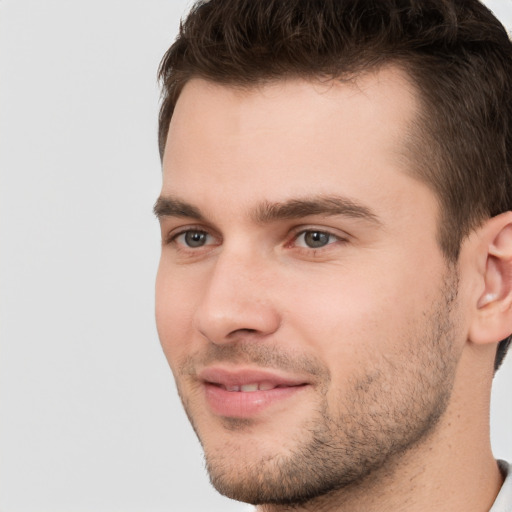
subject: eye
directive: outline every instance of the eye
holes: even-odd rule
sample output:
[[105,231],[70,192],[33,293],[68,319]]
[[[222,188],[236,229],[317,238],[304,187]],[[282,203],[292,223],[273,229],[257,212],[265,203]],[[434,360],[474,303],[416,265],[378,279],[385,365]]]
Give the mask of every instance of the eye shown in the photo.
[[339,240],[339,238],[327,232],[316,230],[305,230],[297,235],[295,241],[295,245],[301,247],[307,248],[316,249],[322,248]]
[[213,237],[208,233],[204,231],[198,230],[188,230],[179,234],[174,237],[174,241],[189,248],[199,248],[209,244],[213,243],[212,239]]

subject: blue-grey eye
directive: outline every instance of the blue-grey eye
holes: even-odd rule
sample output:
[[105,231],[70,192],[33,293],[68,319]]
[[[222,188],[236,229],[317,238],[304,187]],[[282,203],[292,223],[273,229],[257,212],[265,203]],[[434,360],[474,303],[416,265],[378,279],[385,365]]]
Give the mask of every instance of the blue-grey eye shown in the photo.
[[333,236],[330,234],[325,232],[312,230],[303,232],[298,238],[303,238],[303,245],[309,248],[321,248],[333,242],[332,241]]
[[192,248],[196,248],[204,246],[207,242],[208,232],[191,230],[186,232],[182,235],[183,237],[184,244]]

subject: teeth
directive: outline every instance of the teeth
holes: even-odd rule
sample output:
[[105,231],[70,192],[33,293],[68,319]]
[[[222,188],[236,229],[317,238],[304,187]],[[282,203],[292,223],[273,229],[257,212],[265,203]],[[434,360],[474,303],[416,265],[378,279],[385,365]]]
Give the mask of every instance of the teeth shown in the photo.
[[242,385],[240,388],[242,392],[253,392],[258,390],[258,384],[256,383],[254,384],[250,384]]
[[255,383],[247,384],[239,386],[234,385],[232,386],[225,386],[225,390],[232,392],[254,392],[259,390],[264,391],[273,389],[277,386],[269,382],[262,382],[260,383]]

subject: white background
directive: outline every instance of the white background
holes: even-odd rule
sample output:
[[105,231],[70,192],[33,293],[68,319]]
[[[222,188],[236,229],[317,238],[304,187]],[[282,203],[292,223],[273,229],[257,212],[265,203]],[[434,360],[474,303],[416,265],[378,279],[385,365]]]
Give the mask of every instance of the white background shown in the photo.
[[[228,512],[247,508],[218,496],[209,486],[199,446],[178,403],[170,373],[158,343],[153,316],[153,285],[159,254],[159,230],[151,212],[161,181],[156,139],[158,98],[156,72],[160,58],[175,37],[180,17],[190,3],[183,0],[0,0],[0,405],[0,511],[5,512],[120,512],[195,511]],[[512,460],[512,356],[495,380],[492,420],[495,455]],[[487,1],[508,27],[512,27],[512,0]]]

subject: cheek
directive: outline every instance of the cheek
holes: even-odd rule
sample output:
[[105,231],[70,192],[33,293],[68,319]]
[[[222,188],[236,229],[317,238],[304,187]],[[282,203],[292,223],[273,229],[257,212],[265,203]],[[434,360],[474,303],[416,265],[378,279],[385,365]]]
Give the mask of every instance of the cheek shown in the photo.
[[383,264],[373,270],[369,264],[359,271],[353,268],[351,272],[346,269],[323,276],[318,274],[313,281],[297,281],[295,285],[289,288],[288,304],[293,304],[293,308],[288,308],[286,313],[295,335],[300,336],[328,365],[336,366],[338,374],[342,365],[341,375],[348,375],[362,365],[374,351],[393,354],[400,353],[402,344],[407,342],[412,325],[420,321],[425,307],[433,302],[435,289],[432,280],[429,284],[404,272],[399,271],[400,265],[391,265],[385,270]]
[[155,292],[155,309],[157,330],[161,344],[167,359],[174,372],[178,363],[186,356],[186,352],[193,338],[192,328],[194,305],[197,293],[191,283],[184,281],[176,274],[167,269],[165,262],[161,262],[157,274]]

